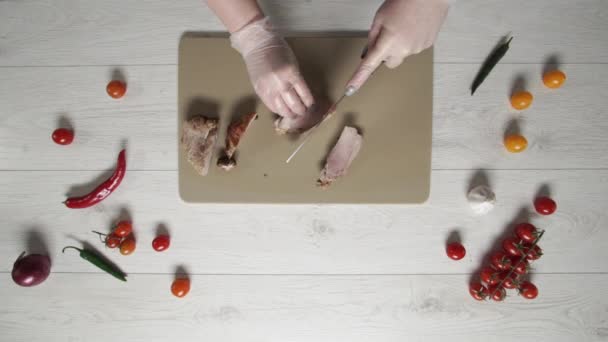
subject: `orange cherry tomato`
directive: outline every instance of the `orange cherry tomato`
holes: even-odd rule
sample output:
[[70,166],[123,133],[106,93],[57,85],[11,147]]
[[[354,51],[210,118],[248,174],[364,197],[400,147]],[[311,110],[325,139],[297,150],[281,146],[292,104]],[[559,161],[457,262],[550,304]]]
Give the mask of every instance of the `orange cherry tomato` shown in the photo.
[[520,135],[514,134],[515,135],[510,135],[505,138],[504,143],[505,148],[510,152],[514,153],[518,153],[524,151],[526,148],[528,143],[527,142],[526,138]]
[[526,91],[520,91],[513,94],[510,99],[510,104],[511,102],[512,107],[518,110],[523,110],[527,108],[531,105],[533,101],[533,97],[531,93]]
[[133,236],[129,236],[122,241],[120,245],[120,253],[124,255],[129,255],[133,253],[136,248],[136,242]]
[[116,99],[123,97],[125,94],[127,89],[125,83],[121,81],[116,80],[112,80],[114,81],[109,82],[106,88],[106,90],[109,96]]
[[171,286],[171,291],[174,296],[181,298],[187,295],[190,290],[190,280],[185,278],[180,278],[174,280]]
[[132,226],[131,222],[127,221],[120,221],[116,226],[113,231],[113,235],[114,234],[122,238],[123,237],[127,237],[132,231]]
[[543,75],[543,82],[546,87],[553,89],[560,88],[566,80],[566,76],[562,71],[558,70],[553,70],[548,72]]

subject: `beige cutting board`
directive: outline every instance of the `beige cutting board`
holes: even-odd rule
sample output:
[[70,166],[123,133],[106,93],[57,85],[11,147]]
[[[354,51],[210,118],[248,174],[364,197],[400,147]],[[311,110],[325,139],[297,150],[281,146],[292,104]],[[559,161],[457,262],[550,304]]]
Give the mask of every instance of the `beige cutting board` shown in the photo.
[[[181,198],[186,202],[247,203],[422,203],[428,198],[430,183],[432,112],[432,50],[409,58],[402,66],[392,71],[382,66],[358,93],[342,102],[335,115],[318,129],[315,135],[288,165],[285,160],[299,143],[298,137],[277,136],[274,131],[272,114],[256,98],[240,55],[230,47],[228,39],[189,35],[185,35],[181,40],[179,53],[178,124],[178,137],[181,136],[181,124],[189,116],[200,114],[220,118],[221,133],[211,169],[206,177],[199,176],[187,161],[180,145],[179,152],[179,190]],[[366,44],[365,38],[297,37],[288,40],[298,59],[301,70],[314,95],[318,98],[337,99],[344,90],[344,86],[360,61],[360,55]],[[356,126],[364,138],[362,149],[346,176],[333,183],[329,189],[323,190],[315,185],[326,156],[346,124]],[[214,166],[224,144],[225,130],[232,117],[242,115],[254,110],[259,114],[242,140],[237,157],[237,168],[228,173]]]

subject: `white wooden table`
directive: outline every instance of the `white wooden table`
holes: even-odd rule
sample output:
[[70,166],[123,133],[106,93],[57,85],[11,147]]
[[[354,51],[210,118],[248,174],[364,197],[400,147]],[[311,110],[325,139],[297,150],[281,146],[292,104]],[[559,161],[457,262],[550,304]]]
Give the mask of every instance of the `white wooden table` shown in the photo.
[[[185,205],[177,198],[176,67],[178,42],[183,31],[217,31],[223,28],[201,1],[117,0],[7,0],[0,2],[0,212],[3,242],[0,246],[0,341],[17,341],[409,341],[608,341],[608,96],[608,0],[462,0],[452,9],[436,46],[432,189],[428,203],[420,206],[283,206]],[[469,298],[467,282],[495,241],[515,219],[527,218],[548,231],[542,245],[546,254],[535,265],[533,280],[541,290],[538,299],[530,302],[513,295],[504,303],[478,303]],[[298,31],[359,31],[367,29],[380,0],[275,0],[262,3],[281,28]],[[131,216],[137,228],[138,250],[130,257],[108,252],[129,274],[128,284],[120,283],[72,254],[61,255],[60,248],[79,239],[95,241],[90,229],[104,229],[121,214]],[[61,203],[72,185],[93,182],[114,165],[116,154],[126,140],[129,152],[129,170],[121,188],[100,205],[88,210],[67,210]],[[26,289],[15,286],[9,277],[14,258],[33,245],[36,232],[45,239],[53,260],[53,274],[42,286]],[[499,206],[490,214],[480,218],[471,214],[463,197],[471,179],[482,168],[498,196]],[[499,38],[509,32],[515,37],[511,50],[474,97],[469,96],[469,85],[484,57]],[[520,115],[510,111],[506,101],[514,78],[522,75],[536,98],[532,107]],[[569,77],[563,89],[545,91],[539,78],[546,61],[555,57]],[[521,155],[507,154],[501,144],[503,132],[516,119],[531,146]],[[531,213],[531,202],[541,187],[558,201],[558,213],[545,219]],[[62,116],[69,119],[77,130],[76,142],[67,148],[53,144],[49,136]],[[130,87],[124,100],[116,101],[105,95],[105,86],[115,67],[125,72]],[[173,298],[169,290],[177,266],[184,266],[192,277],[192,292],[184,299]],[[454,263],[444,255],[445,240],[453,229],[460,231],[468,253],[464,260]],[[171,248],[162,255],[151,250],[150,242],[159,223],[168,226],[173,238]]]

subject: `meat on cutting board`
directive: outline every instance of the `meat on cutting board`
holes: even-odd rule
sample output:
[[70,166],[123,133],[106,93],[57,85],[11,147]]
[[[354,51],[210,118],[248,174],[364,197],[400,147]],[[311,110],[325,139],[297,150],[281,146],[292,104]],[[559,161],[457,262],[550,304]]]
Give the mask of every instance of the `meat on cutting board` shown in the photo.
[[345,126],[337,142],[327,157],[325,166],[321,172],[317,185],[323,188],[329,187],[332,183],[332,182],[346,174],[348,169],[360,150],[363,140],[355,127]]
[[200,115],[191,118],[184,123],[182,129],[181,144],[186,152],[186,157],[188,161],[200,175],[204,176],[208,174],[209,169],[218,133],[218,120],[210,118]]
[[288,134],[300,134],[308,130],[321,121],[329,108],[329,103],[325,103],[328,101],[324,101],[319,105],[315,104],[303,115],[298,116],[294,118],[282,117],[277,118],[274,122],[275,130],[279,135]]
[[224,156],[218,160],[217,165],[224,170],[229,171],[236,166],[236,161],[233,157],[242,138],[252,122],[256,119],[257,115],[256,113],[250,113],[235,120],[230,124],[227,130],[225,145]]

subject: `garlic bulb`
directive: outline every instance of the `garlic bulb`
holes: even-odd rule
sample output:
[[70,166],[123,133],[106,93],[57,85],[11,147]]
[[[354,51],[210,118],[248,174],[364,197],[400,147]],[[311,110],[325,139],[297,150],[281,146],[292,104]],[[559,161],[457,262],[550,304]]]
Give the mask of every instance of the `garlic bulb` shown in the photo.
[[467,198],[471,207],[475,214],[480,215],[484,215],[493,209],[496,203],[496,198],[494,193],[488,186],[484,185],[480,185],[471,189],[467,195]]

